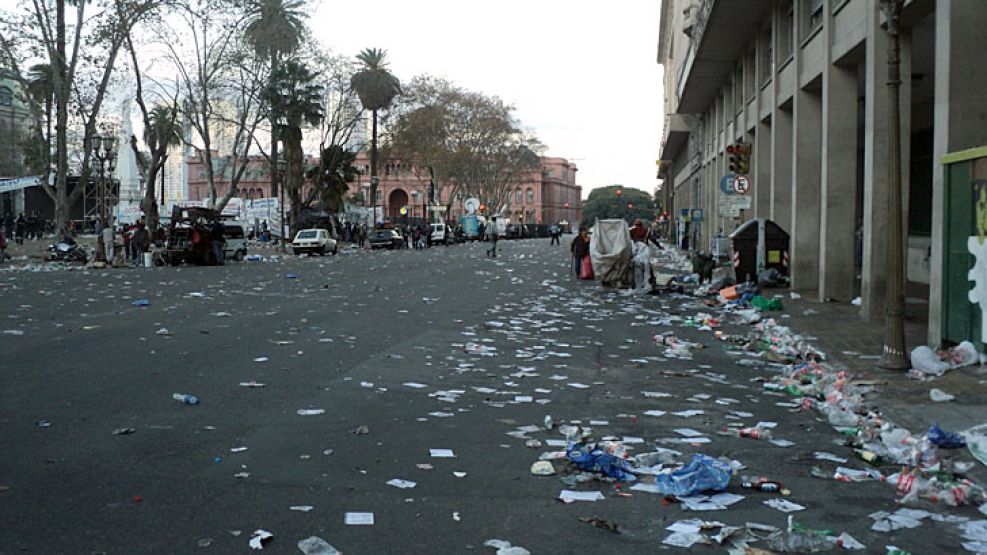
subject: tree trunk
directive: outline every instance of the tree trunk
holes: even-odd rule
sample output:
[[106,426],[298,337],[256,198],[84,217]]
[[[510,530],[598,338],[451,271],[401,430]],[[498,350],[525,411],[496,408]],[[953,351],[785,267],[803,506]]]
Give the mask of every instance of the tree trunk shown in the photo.
[[69,87],[66,81],[66,71],[65,0],[56,0],[56,55],[54,75],[54,94],[56,105],[56,177],[55,220],[58,225],[68,219],[69,210],[67,188],[68,159],[67,144],[67,107],[69,92]]
[[[279,177],[277,165],[278,157],[277,117],[271,108],[270,120],[271,128],[270,173],[271,173],[271,196],[274,198],[279,198]],[[274,77],[277,67],[278,60],[276,55],[273,51],[271,54],[271,76],[269,80],[269,87],[273,87]]]
[[372,210],[371,213],[371,228],[376,227],[376,205],[378,181],[377,172],[377,144],[378,114],[376,108],[372,112],[372,124],[371,157],[371,182],[370,193]]
[[157,201],[155,183],[157,181],[158,167],[162,163],[152,160],[152,165],[147,175],[145,194],[141,202],[140,207],[146,218],[146,224],[148,232],[154,237],[157,231],[159,216],[157,205]]
[[285,129],[284,137],[285,157],[287,163],[285,185],[291,205],[289,225],[293,233],[298,232],[301,207],[301,196],[303,181],[303,155],[301,143],[302,135],[300,128],[289,127]]

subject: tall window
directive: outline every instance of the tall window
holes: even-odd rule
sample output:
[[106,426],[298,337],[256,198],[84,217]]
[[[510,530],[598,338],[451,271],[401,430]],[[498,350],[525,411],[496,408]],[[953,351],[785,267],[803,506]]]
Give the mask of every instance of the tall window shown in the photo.
[[779,58],[783,63],[794,53],[794,3],[790,3],[787,7],[783,8],[779,38]]
[[9,88],[5,86],[0,86],[0,106],[12,106],[13,91]]
[[529,188],[526,190],[527,202],[529,204],[533,204],[534,202],[534,193],[533,189]]
[[804,20],[804,37],[808,37],[815,29],[821,25],[823,17],[823,0],[804,0],[804,10],[803,14]]
[[515,190],[515,203],[519,205],[522,203],[522,193],[520,188],[519,188]]
[[772,33],[770,26],[763,30],[759,39],[760,44],[759,47],[758,71],[760,76],[760,81],[762,86],[770,80],[774,72],[773,67],[774,58],[773,56]]

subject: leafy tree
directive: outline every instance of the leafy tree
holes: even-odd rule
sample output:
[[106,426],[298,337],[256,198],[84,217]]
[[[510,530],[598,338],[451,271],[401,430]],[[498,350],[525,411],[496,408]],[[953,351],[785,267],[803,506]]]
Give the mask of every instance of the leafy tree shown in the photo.
[[587,199],[582,205],[583,223],[588,226],[593,224],[596,219],[624,219],[631,223],[638,218],[645,222],[651,222],[654,217],[654,203],[652,197],[646,192],[637,189],[624,187],[619,184],[595,189],[591,191]]
[[339,145],[331,145],[322,151],[319,165],[310,168],[306,175],[315,183],[310,197],[318,197],[327,211],[335,213],[343,212],[349,189],[349,184],[355,182],[360,171],[354,165],[356,158],[356,153],[345,149]]
[[[305,20],[307,16],[305,9],[307,2],[303,0],[249,0],[246,13],[247,23],[244,33],[245,40],[253,47],[256,54],[269,61],[272,80],[270,84],[273,88],[273,77],[277,72],[283,58],[297,51],[302,39],[306,32]],[[272,194],[278,196],[278,174],[277,170],[278,152],[277,120],[279,116],[271,110],[270,118],[271,124],[271,143],[269,159],[272,179]]]
[[351,83],[352,87],[357,93],[364,108],[372,112],[371,167],[371,184],[370,197],[375,200],[377,187],[377,156],[378,112],[390,106],[395,97],[401,92],[400,80],[387,70],[386,51],[381,49],[365,49],[356,56],[361,68],[352,76]]
[[273,87],[267,89],[265,96],[273,114],[277,114],[279,118],[274,120],[278,131],[279,138],[283,141],[287,166],[285,187],[291,202],[291,221],[292,229],[296,229],[302,203],[301,194],[304,182],[304,156],[302,146],[302,127],[316,127],[324,120],[323,91],[321,84],[317,82],[317,75],[303,63],[294,59],[289,59],[280,65],[271,80]]

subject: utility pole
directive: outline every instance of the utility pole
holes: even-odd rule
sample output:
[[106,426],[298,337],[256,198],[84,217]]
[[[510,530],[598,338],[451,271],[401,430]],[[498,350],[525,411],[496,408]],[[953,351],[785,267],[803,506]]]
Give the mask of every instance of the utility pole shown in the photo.
[[902,199],[900,137],[900,99],[899,18],[904,0],[882,0],[882,9],[886,18],[886,30],[888,38],[888,98],[889,102],[888,141],[888,169],[889,195],[887,261],[887,294],[885,310],[886,321],[884,347],[879,367],[890,370],[907,370],[911,366],[906,351],[904,328],[904,282],[902,220]]

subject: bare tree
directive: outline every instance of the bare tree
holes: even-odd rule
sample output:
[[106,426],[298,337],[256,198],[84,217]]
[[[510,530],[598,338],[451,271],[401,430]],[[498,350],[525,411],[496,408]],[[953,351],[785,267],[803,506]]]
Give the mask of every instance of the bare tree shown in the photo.
[[[114,0],[99,4],[91,16],[87,11],[87,2],[74,3],[67,0],[32,0],[24,3],[23,13],[7,15],[0,23],[0,55],[24,89],[28,85],[20,64],[24,61],[47,64],[50,68],[55,125],[53,169],[49,163],[43,170],[42,187],[55,203],[55,219],[60,222],[67,219],[70,207],[78,200],[87,186],[91,175],[90,163],[92,138],[98,131],[98,122],[118,56],[132,28],[145,17],[163,4],[157,0]],[[79,184],[70,194],[67,189],[69,171],[80,171]],[[41,111],[34,107],[37,128],[42,128]],[[75,25],[67,25],[66,19],[74,9]],[[52,170],[56,173],[54,186],[49,186],[49,177]],[[70,145],[72,134],[78,139]],[[51,137],[47,137],[49,153]],[[70,164],[74,156],[77,164]]]
[[177,5],[176,15],[182,26],[178,28],[162,26],[159,30],[159,41],[167,50],[169,58],[177,73],[181,100],[179,110],[184,122],[193,130],[195,136],[189,139],[203,165],[207,182],[207,206],[221,211],[235,194],[249,163],[249,157],[255,134],[265,114],[259,107],[270,69],[264,60],[257,57],[242,37],[247,17],[232,8],[227,0],[187,0]]

